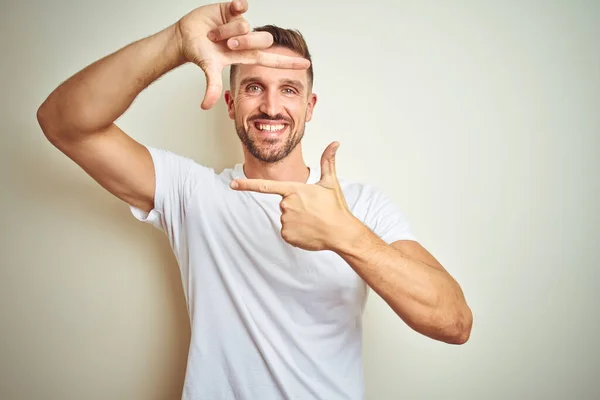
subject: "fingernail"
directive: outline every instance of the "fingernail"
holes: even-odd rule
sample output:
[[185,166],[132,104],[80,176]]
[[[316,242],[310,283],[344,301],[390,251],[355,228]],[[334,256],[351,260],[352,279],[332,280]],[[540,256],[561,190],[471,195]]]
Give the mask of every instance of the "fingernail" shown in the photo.
[[233,189],[237,189],[239,186],[238,182],[234,181],[233,180],[230,184],[230,187]]
[[239,41],[234,39],[230,41],[230,46],[231,48],[235,48],[239,46]]
[[216,34],[212,31],[210,31],[207,35],[207,36],[209,40],[214,41],[216,38]]

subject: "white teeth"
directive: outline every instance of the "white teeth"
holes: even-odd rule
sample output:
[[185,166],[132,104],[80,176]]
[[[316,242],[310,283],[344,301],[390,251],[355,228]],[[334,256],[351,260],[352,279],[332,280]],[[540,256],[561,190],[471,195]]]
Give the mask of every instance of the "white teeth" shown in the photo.
[[258,127],[261,131],[266,131],[270,132],[282,130],[284,127],[284,125],[271,125],[259,124]]

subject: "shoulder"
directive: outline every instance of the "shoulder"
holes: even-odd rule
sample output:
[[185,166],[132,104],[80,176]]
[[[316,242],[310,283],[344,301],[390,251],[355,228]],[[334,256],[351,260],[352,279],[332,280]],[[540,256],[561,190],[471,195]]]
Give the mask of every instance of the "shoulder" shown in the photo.
[[170,150],[150,146],[146,146],[153,159],[155,166],[159,166],[163,168],[170,168],[174,169],[187,170],[191,171],[195,169],[204,170],[214,173],[213,169],[204,165],[199,163],[189,156],[182,155]]
[[338,178],[348,206],[353,214],[382,238],[389,243],[398,240],[416,240],[414,235],[412,234],[410,225],[403,210],[400,207],[399,202],[375,185],[371,184],[343,178]]
[[157,181],[163,181],[164,184],[192,185],[209,180],[215,180],[218,176],[213,168],[197,161],[190,156],[180,154],[170,150],[156,147],[146,146],[152,158],[154,166]]
[[350,179],[343,177],[339,177],[338,180],[348,204],[352,204],[356,206],[365,207],[372,205],[382,200],[387,197],[383,191],[378,187],[372,184]]

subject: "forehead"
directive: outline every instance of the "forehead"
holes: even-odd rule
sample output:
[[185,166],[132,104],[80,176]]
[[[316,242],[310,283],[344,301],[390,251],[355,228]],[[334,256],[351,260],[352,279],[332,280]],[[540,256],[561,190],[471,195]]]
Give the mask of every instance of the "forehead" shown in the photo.
[[[288,80],[296,80],[306,84],[308,80],[308,74],[307,70],[299,70],[267,67],[260,65],[243,65],[241,64],[237,66],[236,78],[235,80],[237,86],[245,77],[254,77],[258,78],[265,83],[276,83]],[[273,47],[263,50],[262,51],[267,53],[295,57],[302,57],[302,55],[284,47],[273,46]]]

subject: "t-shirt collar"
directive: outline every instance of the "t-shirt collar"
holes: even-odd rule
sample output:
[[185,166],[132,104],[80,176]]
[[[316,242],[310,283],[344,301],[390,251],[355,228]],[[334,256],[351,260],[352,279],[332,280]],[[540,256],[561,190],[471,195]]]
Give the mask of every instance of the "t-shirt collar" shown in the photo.
[[[306,183],[309,184],[313,184],[317,183],[320,179],[320,172],[317,168],[309,167],[309,176]],[[233,179],[247,179],[244,172],[243,163],[239,163],[234,166],[233,171]]]

